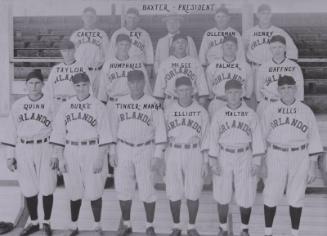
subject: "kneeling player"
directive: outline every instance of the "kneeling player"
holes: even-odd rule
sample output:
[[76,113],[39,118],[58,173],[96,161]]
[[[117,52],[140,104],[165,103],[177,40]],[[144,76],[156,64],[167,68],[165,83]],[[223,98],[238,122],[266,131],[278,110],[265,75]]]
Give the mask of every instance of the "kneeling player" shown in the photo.
[[187,233],[190,236],[198,236],[199,234],[195,228],[195,224],[199,206],[199,198],[202,190],[204,177],[207,173],[208,168],[206,155],[206,151],[201,144],[208,128],[209,120],[207,111],[198,103],[192,99],[193,91],[192,82],[190,78],[186,77],[181,77],[176,79],[175,86],[175,91],[179,99],[172,103],[165,112],[166,123],[169,141],[165,156],[166,162],[166,189],[168,198],[170,201],[170,206],[174,224],[171,236],[181,236],[180,215],[181,201],[184,195],[187,200],[187,206],[189,213],[189,221]]
[[281,99],[267,107],[262,118],[262,123],[263,137],[267,144],[267,155],[266,159],[267,171],[267,178],[265,182],[264,195],[265,235],[269,236],[272,235],[272,226],[278,203],[284,194],[285,184],[287,185],[286,194],[287,200],[290,206],[289,209],[292,227],[292,235],[297,236],[301,217],[305,194],[306,184],[312,182],[315,177],[315,167],[317,159],[317,154],[323,151],[316,121],[313,113],[309,107],[296,98],[298,86],[293,77],[284,75],[278,79],[278,91]]
[[94,230],[100,235],[103,233],[100,225],[102,205],[102,199],[107,171],[105,163],[108,145],[113,142],[109,121],[104,105],[90,94],[90,80],[86,73],[78,73],[73,76],[72,81],[77,95],[62,104],[57,114],[54,125],[54,129],[51,138],[51,142],[56,148],[56,152],[59,158],[59,167],[64,176],[65,188],[68,193],[70,199],[71,217],[71,226],[66,235],[71,236],[78,234],[77,222],[82,201],[82,198],[90,200],[94,218]]
[[53,109],[49,100],[42,94],[43,81],[43,77],[40,71],[35,70],[27,75],[26,84],[28,95],[18,100],[14,103],[10,114],[7,134],[3,144],[7,146],[7,166],[12,171],[17,170],[19,184],[26,201],[27,206],[31,219],[31,223],[19,235],[29,235],[39,230],[38,213],[38,193],[42,195],[44,215],[43,229],[47,235],[52,235],[50,224],[50,220],[53,203],[53,193],[55,189],[57,180],[56,171],[56,162],[51,157],[51,147],[49,144],[49,138],[52,128],[52,123]]
[[216,112],[212,120],[210,131],[209,158],[210,165],[214,174],[213,179],[213,190],[214,198],[218,203],[218,210],[220,225],[220,229],[219,236],[227,236],[227,220],[229,205],[232,199],[233,181],[234,180],[236,203],[240,206],[241,222],[241,236],[248,236],[248,226],[252,207],[255,199],[256,191],[256,173],[260,164],[260,154],[264,154],[264,147],[259,122],[256,113],[241,100],[242,94],[242,83],[236,80],[228,80],[225,85],[225,92],[227,101],[226,105]]

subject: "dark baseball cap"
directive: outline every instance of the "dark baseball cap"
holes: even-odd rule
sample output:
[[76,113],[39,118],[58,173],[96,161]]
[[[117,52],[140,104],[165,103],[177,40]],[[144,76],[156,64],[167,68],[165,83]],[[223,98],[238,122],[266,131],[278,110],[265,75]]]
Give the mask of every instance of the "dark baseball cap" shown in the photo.
[[144,75],[143,71],[139,70],[131,70],[133,71],[129,71],[127,77],[127,79],[129,82],[134,81],[144,80],[145,79],[145,75]]
[[230,89],[242,89],[242,83],[240,81],[233,79],[229,80],[225,83],[225,91],[229,90]]
[[271,11],[271,7],[267,4],[262,4],[258,7],[257,12],[267,11]]
[[121,41],[127,41],[131,43],[131,40],[129,36],[125,34],[119,34],[116,39],[116,43],[117,43]]
[[172,42],[173,42],[179,39],[186,39],[184,40],[188,41],[187,35],[183,33],[177,33],[179,34],[175,34],[173,37]]
[[296,83],[296,82],[292,76],[284,75],[285,76],[280,76],[277,83],[278,83],[278,86],[289,85],[295,85]]
[[284,37],[281,35],[273,35],[270,40],[270,44],[275,42],[279,42],[285,45],[286,45],[286,41],[285,37]]
[[229,11],[226,7],[225,4],[220,4],[222,5],[218,8],[216,10],[215,14],[222,12],[223,13],[227,15],[229,15]]
[[95,14],[96,14],[96,10],[92,7],[86,7],[83,11],[83,13],[90,12],[94,13]]
[[82,82],[90,82],[89,76],[84,72],[82,73],[75,73],[77,74],[73,75],[72,80],[73,84],[76,84]]
[[72,41],[68,40],[69,39],[65,39],[61,41],[59,47],[60,50],[65,50],[74,49],[75,47]]
[[139,16],[139,10],[138,9],[133,7],[134,8],[129,8],[126,13],[127,14],[134,14],[138,16]]
[[192,83],[190,78],[185,76],[184,76],[177,78],[175,82],[175,87],[177,88],[182,85],[192,86]]
[[238,44],[237,39],[237,38],[231,35],[228,35],[224,37],[223,42],[223,43],[231,41],[230,42],[236,43],[235,44],[237,45]]
[[38,79],[43,82],[44,80],[42,73],[40,69],[35,69],[29,73],[26,78],[26,82],[31,79],[34,78]]

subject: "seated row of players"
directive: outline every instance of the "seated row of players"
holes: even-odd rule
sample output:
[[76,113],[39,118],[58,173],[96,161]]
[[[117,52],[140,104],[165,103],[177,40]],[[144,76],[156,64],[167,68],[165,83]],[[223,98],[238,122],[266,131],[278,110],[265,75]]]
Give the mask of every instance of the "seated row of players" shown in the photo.
[[256,192],[256,176],[262,156],[267,149],[267,175],[264,195],[265,235],[272,236],[272,225],[278,203],[282,196],[287,181],[287,198],[290,208],[293,236],[297,236],[301,217],[306,184],[313,180],[317,153],[323,152],[315,118],[311,110],[296,98],[297,84],[293,77],[287,75],[279,77],[277,84],[281,99],[269,105],[259,120],[255,111],[248,107],[242,98],[244,94],[242,83],[235,79],[228,80],[224,85],[226,103],[213,116],[209,123],[209,113],[193,98],[194,88],[191,78],[185,76],[175,79],[175,92],[177,97],[165,110],[156,99],[144,93],[147,82],[145,71],[133,70],[127,74],[129,94],[123,96],[105,106],[90,93],[91,81],[85,72],[74,74],[71,81],[76,94],[60,106],[55,117],[54,104],[47,96],[42,94],[43,78],[39,71],[33,71],[27,76],[26,83],[28,94],[14,103],[10,116],[6,138],[1,142],[7,146],[7,164],[9,169],[13,171],[17,169],[19,183],[31,217],[31,224],[22,231],[21,235],[28,235],[39,230],[39,224],[37,212],[38,194],[43,196],[44,220],[43,228],[47,235],[51,235],[50,219],[56,182],[56,170],[58,166],[64,176],[65,188],[70,199],[71,225],[66,235],[75,235],[79,233],[77,223],[83,198],[90,200],[94,219],[94,231],[99,235],[103,234],[101,226],[102,198],[107,170],[106,157],[109,152],[111,164],[115,167],[115,184],[123,219],[118,230],[117,236],[128,236],[132,231],[130,213],[136,182],[138,185],[139,197],[144,203],[146,214],[146,234],[150,236],[156,235],[153,225],[156,199],[152,171],[159,170],[164,160],[166,189],[174,224],[171,236],[180,236],[182,231],[180,220],[181,201],[185,195],[189,215],[189,222],[187,232],[189,236],[199,236],[195,225],[204,178],[207,174],[209,165],[213,174],[213,195],[218,204],[219,226],[219,236],[227,236],[227,220],[229,204],[232,198],[232,185],[234,181],[236,202],[240,207],[242,236],[249,236],[248,226]]

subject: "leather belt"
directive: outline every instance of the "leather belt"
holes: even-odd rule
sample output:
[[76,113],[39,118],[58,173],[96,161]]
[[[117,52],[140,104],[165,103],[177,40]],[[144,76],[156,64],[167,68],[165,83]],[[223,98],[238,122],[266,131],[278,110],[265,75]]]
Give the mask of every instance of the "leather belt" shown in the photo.
[[135,144],[131,143],[121,139],[118,139],[118,141],[132,147],[137,147],[146,146],[153,143],[154,141],[153,139],[143,143]]
[[192,144],[183,144],[173,143],[169,143],[169,146],[174,148],[185,149],[191,149],[196,148],[200,146],[198,143]]
[[66,144],[69,144],[75,146],[83,146],[90,145],[94,145],[98,144],[98,140],[96,139],[92,139],[90,140],[80,141],[76,141],[66,140]]
[[223,150],[230,153],[242,153],[248,151],[250,149],[250,145],[246,146],[248,147],[238,148],[229,148],[222,146],[224,145],[219,144],[219,145],[221,149],[222,150]]
[[108,96],[108,100],[112,102],[116,102],[118,99],[119,98],[109,97]]
[[178,98],[179,97],[168,95],[166,93],[165,97],[166,99],[170,99],[177,100]]
[[271,102],[277,102],[278,100],[279,99],[267,98],[269,97],[264,97],[264,100]]
[[261,66],[261,64],[255,63],[257,62],[249,61],[248,61],[251,66]]
[[45,142],[49,141],[49,137],[47,137],[43,139],[29,140],[21,138],[20,137],[20,142],[24,144],[34,144],[47,143]]
[[103,66],[102,64],[101,66],[97,67],[88,67],[89,71],[94,71],[101,70]]
[[293,152],[296,151],[305,150],[308,146],[308,144],[304,144],[300,146],[296,147],[281,147],[277,145],[269,143],[268,142],[268,147],[270,147],[270,148],[284,152],[289,152],[289,151]]

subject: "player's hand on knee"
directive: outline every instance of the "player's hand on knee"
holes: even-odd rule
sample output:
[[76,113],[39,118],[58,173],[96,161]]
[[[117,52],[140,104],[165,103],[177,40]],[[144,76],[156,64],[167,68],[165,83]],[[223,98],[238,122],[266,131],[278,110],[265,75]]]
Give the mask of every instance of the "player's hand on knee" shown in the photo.
[[257,175],[258,175],[258,174],[260,167],[259,165],[252,163],[251,168],[251,176],[253,176],[253,177]]
[[94,163],[93,166],[93,173],[97,174],[101,172],[103,168],[103,158],[97,158]]
[[7,166],[10,171],[13,172],[17,169],[17,162],[15,158],[11,158],[7,159]]
[[157,158],[155,157],[151,159],[150,164],[151,171],[158,173],[159,176],[163,177],[165,174],[165,163],[163,159],[161,158]]
[[209,167],[207,162],[203,162],[201,170],[201,173],[202,177],[206,177],[208,175],[209,171]]
[[314,182],[316,178],[316,173],[315,173],[316,171],[315,170],[316,168],[314,164],[311,164],[309,170],[307,177],[307,184],[310,184]]
[[68,172],[68,168],[67,161],[65,159],[61,159],[59,162],[59,169],[61,173],[67,173]]
[[50,165],[51,169],[56,170],[59,168],[59,162],[58,158],[51,158],[50,163]]
[[117,154],[111,154],[109,157],[109,161],[111,166],[113,167],[117,167],[118,165],[118,158]]

